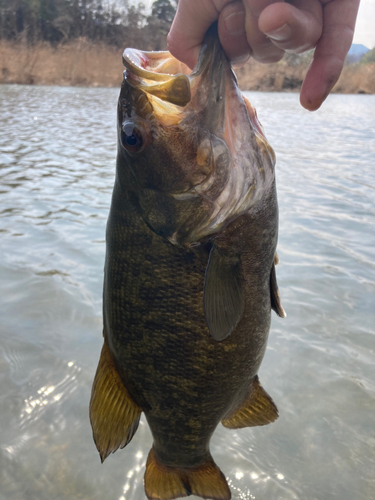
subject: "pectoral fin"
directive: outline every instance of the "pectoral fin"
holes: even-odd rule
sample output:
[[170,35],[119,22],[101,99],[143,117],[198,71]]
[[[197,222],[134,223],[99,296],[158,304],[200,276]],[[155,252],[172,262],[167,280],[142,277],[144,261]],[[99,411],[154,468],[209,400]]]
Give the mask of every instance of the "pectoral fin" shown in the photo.
[[119,448],[123,448],[129,443],[137,429],[142,410],[133,402],[119,375],[113,360],[113,358],[106,341],[104,342],[100,358],[92,389],[90,405],[90,418],[94,440],[102,461],[103,462],[108,455],[115,452]]
[[235,255],[223,254],[214,244],[210,253],[208,264],[206,269],[204,287],[204,309],[206,321],[210,332],[215,340],[220,341],[229,336],[242,316],[245,302],[240,258]]
[[[271,305],[272,309],[276,312],[277,315],[283,318],[287,317],[286,316],[286,313],[281,304],[280,296],[277,283],[276,277],[275,262],[272,266],[270,278]],[[276,253],[275,260],[276,262],[276,257],[277,255]]]
[[276,405],[268,394],[260,384],[258,376],[255,376],[252,386],[250,394],[241,407],[228,417],[222,420],[223,425],[228,428],[235,429],[247,427],[266,425],[275,421],[278,417],[278,411]]

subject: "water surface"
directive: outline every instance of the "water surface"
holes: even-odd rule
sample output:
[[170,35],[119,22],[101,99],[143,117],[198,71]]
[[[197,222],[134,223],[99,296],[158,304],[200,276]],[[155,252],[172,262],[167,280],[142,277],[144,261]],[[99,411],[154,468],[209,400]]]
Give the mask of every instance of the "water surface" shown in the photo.
[[[104,235],[114,176],[116,145],[116,110],[117,90],[2,85],[0,89],[0,417],[0,500],[123,500],[144,499],[143,483],[144,465],[152,441],[147,425],[143,420],[131,444],[101,464],[92,439],[88,415],[90,391],[102,342],[101,297],[105,246]],[[375,120],[375,96],[331,96],[321,110],[311,115],[300,107],[297,94],[248,93],[277,155],[277,177],[280,211],[280,226],[278,279],[287,319],[274,318],[268,348],[259,378],[280,409],[280,420],[267,427],[231,431],[219,426],[212,440],[212,454],[230,481],[234,499],[279,500],[373,500],[375,488]]]

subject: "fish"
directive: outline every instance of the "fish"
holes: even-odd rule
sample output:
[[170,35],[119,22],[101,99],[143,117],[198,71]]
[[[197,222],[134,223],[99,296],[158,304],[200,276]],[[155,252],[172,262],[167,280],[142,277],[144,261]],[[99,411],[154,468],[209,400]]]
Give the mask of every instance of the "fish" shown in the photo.
[[94,440],[102,461],[118,449],[126,446],[134,436],[143,412],[153,435],[153,444],[147,459],[144,481],[145,495],[151,500],[167,500],[192,495],[219,500],[230,500],[231,493],[225,477],[210,454],[210,439],[219,423],[230,429],[266,425],[278,419],[278,409],[259,381],[258,373],[267,345],[272,309],[280,316],[285,317],[276,280],[278,224],[278,210],[275,177],[275,155],[267,140],[254,108],[240,92],[235,75],[219,41],[217,26],[213,25],[207,32],[196,66],[192,71],[168,52],[147,52],[126,48],[122,58],[125,69],[118,103],[117,118],[118,147],[115,180],[106,231],[106,249],[103,296],[103,346],[93,384],[90,405],[90,418]]

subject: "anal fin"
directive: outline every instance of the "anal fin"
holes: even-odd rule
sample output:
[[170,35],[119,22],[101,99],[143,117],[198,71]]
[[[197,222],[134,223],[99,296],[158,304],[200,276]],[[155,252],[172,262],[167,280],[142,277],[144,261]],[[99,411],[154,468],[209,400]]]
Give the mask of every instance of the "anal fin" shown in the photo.
[[253,381],[250,393],[248,397],[240,408],[239,408],[231,415],[229,417],[222,420],[223,425],[228,428],[235,429],[247,427],[266,425],[275,421],[278,417],[278,411],[276,406],[272,399],[260,384],[258,376],[256,376]]
[[118,373],[113,358],[106,341],[104,341],[99,362],[93,384],[90,403],[90,420],[93,432],[94,441],[99,452],[102,462],[105,460],[110,453],[114,453],[117,449],[125,447],[130,441],[137,430],[142,410],[133,402]]
[[149,500],[167,500],[194,495],[215,500],[230,500],[231,494],[226,480],[223,474],[211,458],[206,462],[198,467],[194,468],[181,468],[165,466],[157,458],[154,449],[151,449],[147,461],[144,482],[146,495]]

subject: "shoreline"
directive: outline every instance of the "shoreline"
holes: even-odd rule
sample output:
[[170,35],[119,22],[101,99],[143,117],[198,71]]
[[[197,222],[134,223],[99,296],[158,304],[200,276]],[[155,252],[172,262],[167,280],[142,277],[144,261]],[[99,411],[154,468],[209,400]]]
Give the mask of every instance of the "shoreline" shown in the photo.
[[[91,87],[117,87],[121,85],[123,68],[122,63],[122,50],[107,45],[90,43],[83,38],[75,41],[60,45],[55,48],[45,42],[32,46],[12,43],[0,40],[0,84],[24,84]],[[287,92],[299,92],[307,68],[306,64],[288,64],[283,60],[278,63],[268,64],[262,64],[251,59],[246,65],[236,70],[239,86],[242,91]],[[375,63],[370,64],[353,64],[345,65],[339,80],[333,89],[332,93],[357,94],[375,94]]]

